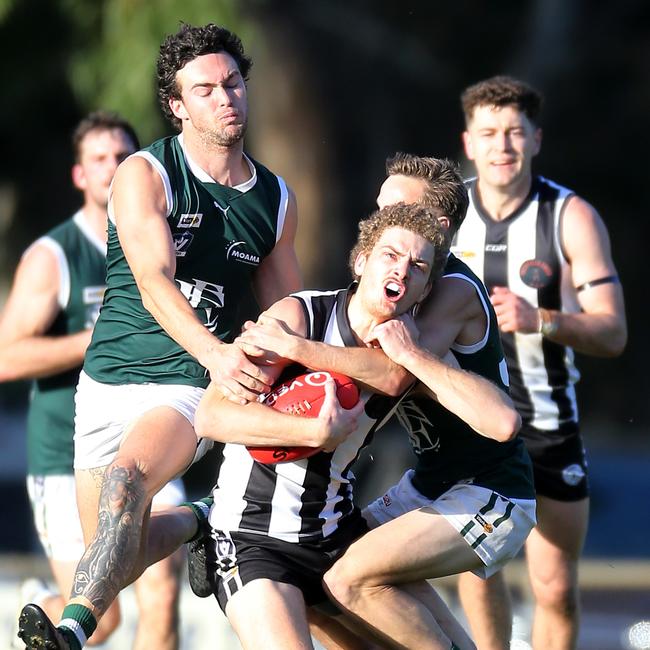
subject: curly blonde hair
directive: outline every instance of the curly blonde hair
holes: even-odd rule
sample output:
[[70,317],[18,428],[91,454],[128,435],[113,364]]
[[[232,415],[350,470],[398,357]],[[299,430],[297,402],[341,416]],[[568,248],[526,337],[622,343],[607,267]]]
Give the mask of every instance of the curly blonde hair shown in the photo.
[[430,279],[432,283],[438,279],[445,265],[449,251],[450,243],[450,236],[448,230],[439,221],[443,214],[440,209],[429,207],[419,204],[399,204],[389,205],[373,213],[367,218],[359,222],[358,228],[359,232],[358,239],[349,256],[349,266],[354,278],[359,279],[354,269],[355,262],[359,254],[364,253],[369,254],[385,231],[390,228],[397,227],[410,231],[428,240],[434,246],[434,258],[431,269]]

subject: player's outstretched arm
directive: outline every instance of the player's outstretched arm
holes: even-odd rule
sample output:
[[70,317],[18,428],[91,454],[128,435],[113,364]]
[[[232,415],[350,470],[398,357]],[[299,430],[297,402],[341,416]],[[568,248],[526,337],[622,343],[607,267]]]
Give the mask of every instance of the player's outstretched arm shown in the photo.
[[61,309],[59,302],[60,272],[55,254],[43,243],[37,242],[26,251],[18,265],[11,290],[0,320],[0,381],[10,381],[50,376],[80,366],[91,337],[91,330],[84,330],[78,333],[62,336],[45,336]]
[[388,356],[406,368],[426,386],[433,398],[448,410],[458,416],[481,435],[500,441],[507,441],[516,435],[521,425],[521,420],[508,395],[489,380],[472,373],[460,369],[451,353],[445,357],[444,361],[419,345],[417,339],[417,330],[411,316],[403,316],[375,327],[373,333]]

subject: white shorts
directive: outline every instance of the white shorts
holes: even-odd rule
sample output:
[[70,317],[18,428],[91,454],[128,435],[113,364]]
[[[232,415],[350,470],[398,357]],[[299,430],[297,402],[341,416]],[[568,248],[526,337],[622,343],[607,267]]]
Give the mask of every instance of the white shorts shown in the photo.
[[[39,476],[27,475],[27,488],[32,508],[35,527],[46,556],[51,560],[62,562],[77,562],[81,557],[85,549],[81,524],[77,506],[74,475],[57,475]],[[187,499],[182,480],[177,479],[165,485],[154,497],[152,502],[153,506],[178,505]]]
[[[205,389],[186,385],[144,384],[131,384],[113,385],[97,382],[81,371],[75,397],[74,469],[83,470],[106,466],[114,460],[125,432],[132,422],[149,410],[161,406],[168,406],[173,408],[186,418],[193,427],[195,413]],[[198,438],[197,449],[192,464],[200,459],[213,445],[213,441],[206,438]]]
[[408,512],[426,507],[434,510],[443,516],[463,537],[486,566],[472,572],[485,579],[496,572],[518,553],[536,522],[536,503],[534,499],[508,499],[490,489],[471,484],[457,483],[433,501],[417,491],[412,483],[413,470],[407,470],[398,484],[389,489],[387,493],[370,504],[366,509],[378,524],[384,524]]

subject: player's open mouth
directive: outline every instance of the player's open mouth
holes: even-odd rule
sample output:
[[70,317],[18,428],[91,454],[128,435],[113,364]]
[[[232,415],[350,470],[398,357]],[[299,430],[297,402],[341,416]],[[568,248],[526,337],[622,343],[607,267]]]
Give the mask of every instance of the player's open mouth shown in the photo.
[[389,281],[384,287],[384,293],[387,299],[393,302],[397,301],[404,295],[405,291],[405,286],[402,284],[395,281]]

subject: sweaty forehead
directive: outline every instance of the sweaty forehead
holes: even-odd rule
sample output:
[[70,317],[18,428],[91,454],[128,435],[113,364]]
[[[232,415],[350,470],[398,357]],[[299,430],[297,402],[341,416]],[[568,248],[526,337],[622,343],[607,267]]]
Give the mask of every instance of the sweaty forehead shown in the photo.
[[381,187],[377,200],[378,207],[381,208],[398,203],[412,204],[417,202],[421,199],[425,189],[425,182],[423,179],[402,175],[390,175],[384,182]]

